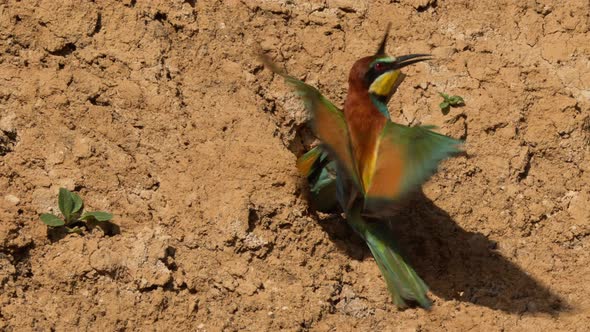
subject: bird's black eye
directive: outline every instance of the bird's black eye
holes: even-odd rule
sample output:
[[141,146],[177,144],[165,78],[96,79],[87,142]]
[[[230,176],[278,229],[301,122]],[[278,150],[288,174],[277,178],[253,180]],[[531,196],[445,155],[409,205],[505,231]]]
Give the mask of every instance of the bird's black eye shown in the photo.
[[380,62],[376,63],[374,67],[377,72],[380,72],[386,69],[386,68],[385,64],[384,64]]

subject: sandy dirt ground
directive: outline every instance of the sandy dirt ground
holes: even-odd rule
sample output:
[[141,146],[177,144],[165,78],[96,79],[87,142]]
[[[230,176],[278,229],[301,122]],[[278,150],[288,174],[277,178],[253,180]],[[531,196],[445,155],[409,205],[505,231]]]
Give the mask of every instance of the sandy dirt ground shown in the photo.
[[[0,1],[0,331],[181,331],[587,331],[590,326],[590,10],[589,1],[511,0],[402,0],[384,1],[328,0],[311,2],[260,0],[224,1],[81,1]],[[306,200],[306,185],[296,172],[295,159],[314,141],[305,125],[306,116],[298,98],[254,57],[257,45],[290,73],[319,88],[330,99],[341,106],[346,93],[348,69],[356,59],[373,53],[389,21],[392,25],[388,54],[432,53],[436,58],[404,70],[408,77],[389,106],[393,120],[406,124],[434,124],[445,134],[465,139],[467,154],[445,162],[393,227],[405,254],[431,288],[432,310],[394,308],[371,253],[339,216],[315,213]],[[49,232],[38,216],[57,209],[57,192],[61,186],[80,193],[90,209],[112,211],[117,228],[91,230],[82,235]],[[439,91],[464,96],[466,106],[441,114]]]

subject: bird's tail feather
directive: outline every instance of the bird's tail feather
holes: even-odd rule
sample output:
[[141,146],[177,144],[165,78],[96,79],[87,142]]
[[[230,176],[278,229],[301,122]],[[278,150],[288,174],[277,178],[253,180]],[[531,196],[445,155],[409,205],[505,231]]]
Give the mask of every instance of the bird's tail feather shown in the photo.
[[397,249],[386,223],[382,222],[368,222],[361,215],[360,208],[353,208],[347,217],[349,223],[365,240],[386,282],[389,291],[395,304],[401,308],[407,307],[406,300],[414,301],[426,309],[430,308],[431,302],[427,296],[428,288],[424,281],[420,278],[413,268],[406,262]]

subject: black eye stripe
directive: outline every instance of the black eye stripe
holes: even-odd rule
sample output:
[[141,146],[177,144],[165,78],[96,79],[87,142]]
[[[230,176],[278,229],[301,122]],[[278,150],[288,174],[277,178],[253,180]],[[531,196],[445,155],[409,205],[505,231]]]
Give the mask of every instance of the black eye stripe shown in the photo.
[[373,83],[376,78],[381,74],[378,72],[373,68],[371,68],[367,74],[366,76],[367,84],[369,85]]
[[368,85],[370,86],[374,81],[378,77],[383,73],[390,69],[391,64],[388,63],[378,62],[371,66],[365,75],[365,79]]

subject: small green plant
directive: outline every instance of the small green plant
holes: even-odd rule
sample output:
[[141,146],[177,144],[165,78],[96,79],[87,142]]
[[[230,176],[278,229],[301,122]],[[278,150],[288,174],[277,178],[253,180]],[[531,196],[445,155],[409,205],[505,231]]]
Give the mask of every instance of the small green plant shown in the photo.
[[451,107],[455,107],[462,106],[464,105],[464,101],[462,97],[457,95],[453,96],[449,96],[448,94],[443,93],[439,93],[441,97],[445,100],[438,105],[441,109],[443,114],[446,115],[449,113]]
[[92,220],[101,221],[108,221],[112,219],[112,214],[103,211],[87,212],[83,213],[84,203],[79,195],[61,187],[59,191],[58,202],[59,208],[64,218],[64,220],[53,214],[45,213],[40,215],[40,219],[49,227],[65,227],[68,232],[80,232],[83,230],[76,225]]

